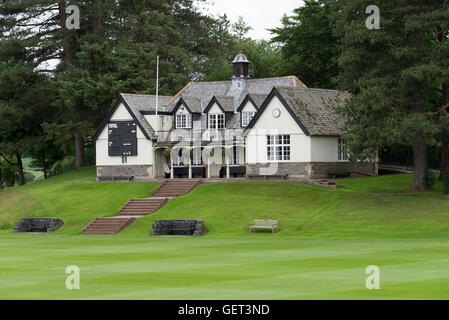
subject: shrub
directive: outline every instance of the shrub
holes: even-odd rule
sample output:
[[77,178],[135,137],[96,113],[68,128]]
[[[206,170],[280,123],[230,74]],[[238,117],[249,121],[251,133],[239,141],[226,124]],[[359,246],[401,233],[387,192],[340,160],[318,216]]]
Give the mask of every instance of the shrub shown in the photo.
[[436,176],[430,169],[426,169],[425,175],[424,178],[424,186],[425,186],[427,190],[431,190],[435,184],[437,179],[436,180]]
[[33,173],[29,172],[24,172],[25,183],[27,183],[31,182],[35,180],[35,177]]
[[61,160],[56,161],[52,166],[48,172],[48,176],[52,176],[59,175],[61,174],[75,169],[76,164],[75,159],[75,157],[71,156],[69,156]]
[[2,171],[2,179],[6,187],[10,187],[14,186],[17,181],[18,181],[18,177],[17,170],[16,166],[15,166],[7,164],[3,166]]
[[447,170],[443,178],[443,188],[444,194],[449,194],[449,170]]

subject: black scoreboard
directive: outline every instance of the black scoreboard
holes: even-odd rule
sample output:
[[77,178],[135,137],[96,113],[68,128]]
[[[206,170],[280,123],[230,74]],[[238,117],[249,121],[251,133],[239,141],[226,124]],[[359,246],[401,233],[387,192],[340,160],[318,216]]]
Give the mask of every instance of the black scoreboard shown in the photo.
[[131,121],[121,121],[119,122],[110,122],[108,125],[108,150],[109,156],[137,156],[137,127],[135,122]]

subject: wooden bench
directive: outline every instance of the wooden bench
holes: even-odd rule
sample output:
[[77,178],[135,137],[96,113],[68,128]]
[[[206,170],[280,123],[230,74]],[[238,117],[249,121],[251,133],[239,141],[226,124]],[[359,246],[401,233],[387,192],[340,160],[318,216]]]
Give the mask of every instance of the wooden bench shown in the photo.
[[257,229],[271,229],[273,234],[278,232],[278,220],[264,220],[254,219],[253,223],[251,224],[250,225],[249,229],[249,233],[251,233]]
[[134,180],[134,176],[101,176],[97,178],[99,179],[97,180],[102,181],[130,181]]
[[288,174],[280,174],[276,175],[247,175],[248,180],[249,179],[260,180],[284,180],[288,179]]
[[331,178],[338,178],[349,177],[351,173],[349,172],[328,172],[328,177]]

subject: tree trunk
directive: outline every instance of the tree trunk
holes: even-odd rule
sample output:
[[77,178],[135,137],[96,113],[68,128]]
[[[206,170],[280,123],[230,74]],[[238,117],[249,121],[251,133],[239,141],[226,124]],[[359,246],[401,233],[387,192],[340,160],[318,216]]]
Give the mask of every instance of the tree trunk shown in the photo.
[[76,168],[77,169],[81,168],[85,166],[85,154],[84,149],[83,138],[81,134],[77,132],[74,135],[75,148]]
[[421,191],[425,189],[424,183],[424,179],[427,166],[427,150],[425,140],[421,133],[417,133],[412,143],[413,148],[414,164],[414,191]]
[[98,0],[94,2],[93,22],[92,24],[94,33],[95,32],[98,32],[103,26],[102,16],[103,12],[103,0]]
[[19,181],[19,185],[22,186],[25,184],[25,180],[24,173],[23,169],[22,158],[21,154],[17,153],[16,154],[17,163],[18,173]]
[[[444,132],[443,132],[441,140],[441,154],[440,171],[439,180],[443,180],[443,178],[448,168],[449,158],[449,132],[448,131]],[[442,86],[442,106],[443,106],[447,105],[449,101],[448,94],[448,86],[447,82],[444,82]]]
[[45,153],[43,153],[42,158],[42,164],[44,176],[44,179],[47,179],[47,170],[46,166]]
[[70,32],[66,27],[66,21],[67,17],[66,12],[66,1],[59,1],[58,6],[59,11],[60,21],[59,20],[61,30],[62,38],[63,55],[66,68],[66,70],[70,72],[72,69],[73,60],[72,47]]
[[443,180],[444,176],[445,175],[448,168],[449,156],[449,138],[447,134],[448,133],[443,133],[443,135],[441,139],[441,156],[440,169],[439,180]]

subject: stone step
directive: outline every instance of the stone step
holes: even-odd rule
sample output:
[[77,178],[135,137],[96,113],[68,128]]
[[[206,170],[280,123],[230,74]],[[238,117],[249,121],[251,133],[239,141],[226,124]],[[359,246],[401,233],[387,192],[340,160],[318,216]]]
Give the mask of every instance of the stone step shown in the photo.
[[118,213],[119,216],[126,215],[146,215],[151,214],[159,210],[161,207],[165,205],[168,200],[163,198],[159,199],[131,199]]
[[135,218],[94,218],[80,233],[87,234],[113,234],[117,233],[121,231],[135,221]]
[[170,197],[174,197],[186,194],[196,187],[197,185],[201,183],[201,180],[194,180],[188,181],[184,180],[168,180],[163,183],[154,193],[153,191],[153,196]]

